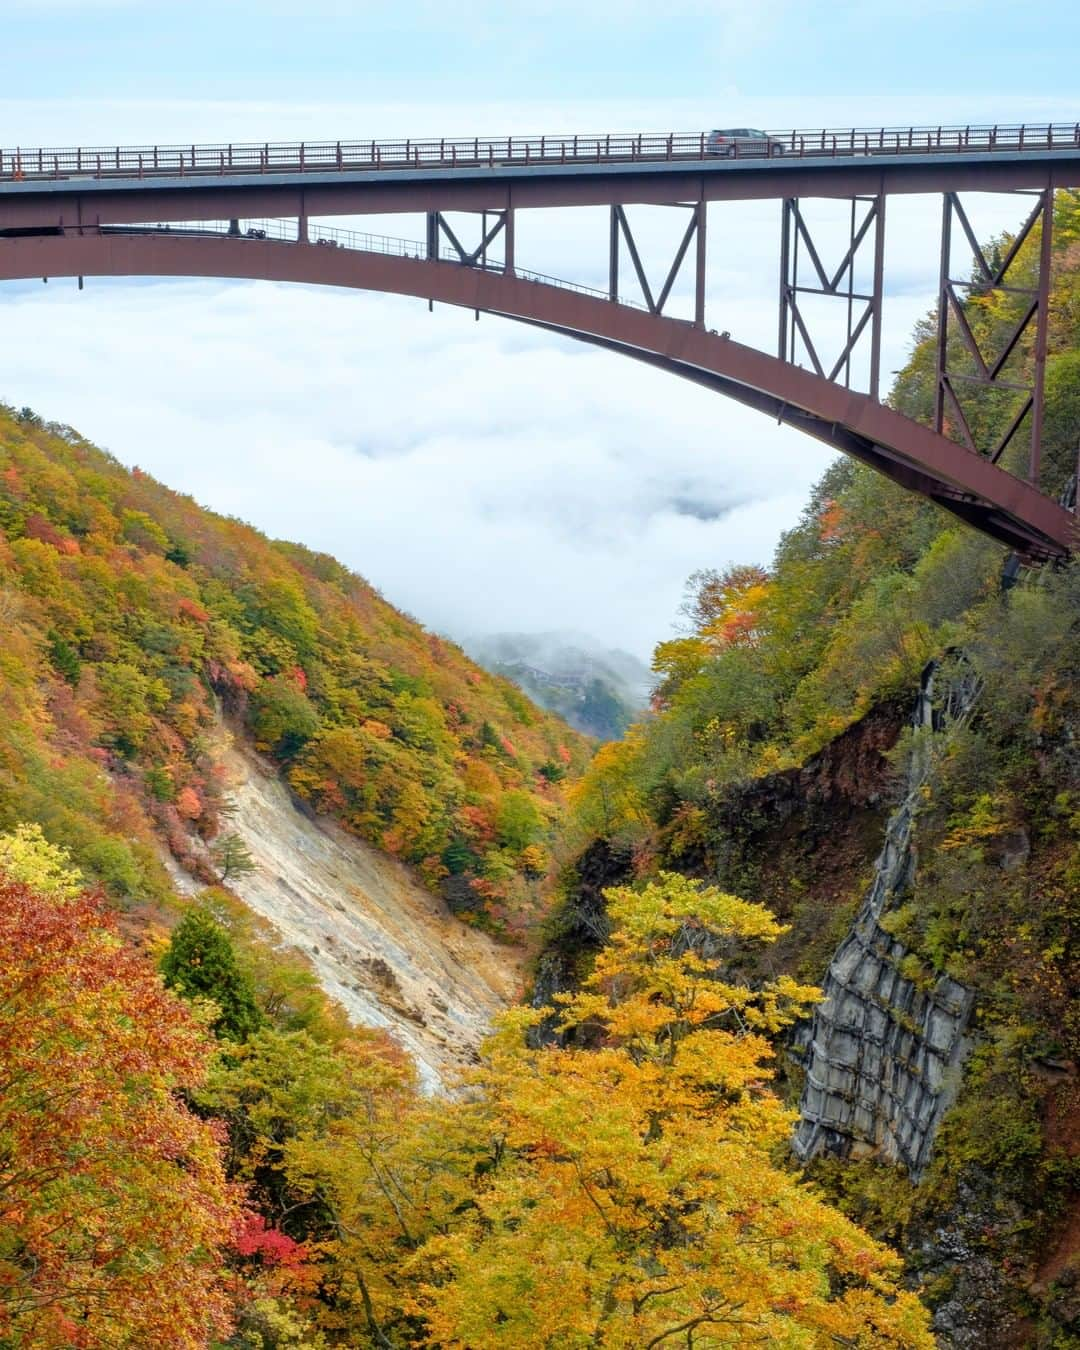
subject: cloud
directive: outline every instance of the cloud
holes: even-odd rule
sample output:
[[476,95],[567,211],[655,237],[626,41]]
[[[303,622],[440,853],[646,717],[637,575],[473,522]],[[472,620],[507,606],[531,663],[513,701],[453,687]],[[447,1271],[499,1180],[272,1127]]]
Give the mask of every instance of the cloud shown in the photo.
[[120,456],[228,514],[337,554],[421,620],[450,633],[572,627],[644,654],[668,631],[684,578],[698,566],[734,558],[766,559],[779,530],[790,524],[808,487],[828,460],[819,447],[696,388],[619,358],[509,325],[403,300],[261,284],[109,284],[89,281],[83,294],[56,285],[8,296],[0,349],[6,398],[78,427]]

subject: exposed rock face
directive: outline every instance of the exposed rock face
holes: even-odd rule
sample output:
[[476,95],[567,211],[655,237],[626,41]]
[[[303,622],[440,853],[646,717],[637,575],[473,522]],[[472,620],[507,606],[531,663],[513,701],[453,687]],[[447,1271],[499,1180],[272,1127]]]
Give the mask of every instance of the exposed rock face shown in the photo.
[[965,1045],[964,1034],[972,1002],[971,990],[944,976],[931,989],[920,988],[901,971],[909,950],[881,927],[880,918],[910,886],[914,864],[914,836],[917,805],[932,764],[929,738],[966,714],[978,693],[973,679],[961,679],[935,698],[936,664],[925,671],[914,715],[914,726],[924,732],[910,760],[905,796],[889,820],[873,883],[850,930],[832,959],[823,985],[825,996],[802,1040],[806,1053],[806,1078],[794,1151],[805,1160],[824,1150],[843,1155],[874,1150],[887,1160],[902,1162],[916,1180],[927,1163],[939,1120],[955,1096]]
[[256,913],[271,921],[286,942],[308,955],[325,990],[342,1004],[351,1019],[361,1025],[385,1028],[414,1058],[423,1087],[431,1093],[446,1089],[461,1068],[473,1061],[495,1015],[521,995],[521,954],[460,922],[402,866],[328,821],[298,811],[280,777],[247,748],[233,741],[223,727],[217,753],[236,810],[229,827],[241,836],[257,865],[255,873],[229,881],[232,888]]
[[[708,841],[700,849],[686,848],[666,862],[676,870],[701,877],[732,893],[760,901],[791,928],[770,950],[769,961],[816,984],[846,925],[845,916],[853,916],[872,872],[887,817],[888,803],[897,797],[897,774],[888,758],[909,716],[909,708],[891,700],[876,707],[800,766],[726,786],[706,803]],[[768,972],[747,970],[747,978],[763,978]]]
[[[603,839],[598,839],[589,846],[576,862],[569,896],[556,914],[553,929],[537,961],[530,998],[531,1007],[540,1008],[550,1007],[556,994],[574,991],[578,988],[582,962],[591,959],[606,943],[610,930],[603,891],[628,881],[631,874],[631,855]],[[556,1018],[550,1017],[533,1030],[532,1039],[536,1045],[566,1040],[555,1028]]]

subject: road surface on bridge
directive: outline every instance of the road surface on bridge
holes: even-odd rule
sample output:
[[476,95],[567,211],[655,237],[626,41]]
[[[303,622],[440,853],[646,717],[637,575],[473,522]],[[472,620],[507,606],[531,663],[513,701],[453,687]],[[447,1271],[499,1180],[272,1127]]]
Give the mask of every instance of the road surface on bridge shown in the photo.
[[846,196],[863,192],[925,192],[1075,185],[1080,164],[1080,122],[1035,125],[768,131],[763,142],[735,143],[729,153],[710,153],[708,133],[563,134],[531,136],[147,146],[5,148],[0,151],[0,228],[23,228],[62,216],[68,225],[77,206],[102,223],[184,219],[195,213],[182,202],[211,193],[223,215],[281,215],[281,197],[291,188],[311,215],[503,206],[554,206],[685,200],[733,200],[805,195]]

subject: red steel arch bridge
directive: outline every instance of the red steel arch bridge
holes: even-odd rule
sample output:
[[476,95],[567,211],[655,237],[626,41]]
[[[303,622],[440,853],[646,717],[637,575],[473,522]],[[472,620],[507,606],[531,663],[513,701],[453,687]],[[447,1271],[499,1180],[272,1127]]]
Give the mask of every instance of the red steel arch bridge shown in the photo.
[[[1034,561],[1066,556],[1076,545],[1077,516],[1042,490],[1041,454],[1054,192],[1080,186],[1080,123],[1028,126],[774,131],[718,144],[706,133],[611,134],[426,140],[10,149],[0,150],[0,280],[98,276],[196,276],[279,280],[392,292],[517,319],[639,359],[727,395],[852,455]],[[885,223],[889,197],[935,193],[941,201],[935,408],[930,426],[906,417],[880,400]],[[709,203],[774,199],[780,208],[778,275],[762,282],[776,289],[777,345],[769,354],[707,327],[705,276]],[[586,287],[521,269],[514,255],[518,212],[578,206],[609,208],[605,289]],[[1024,220],[1007,251],[987,256],[976,238],[962,193],[1017,193]],[[1000,351],[983,351],[965,314],[964,295],[974,290],[1020,293],[1019,320]],[[686,220],[673,255],[647,268],[633,228],[631,208],[642,204],[679,207]],[[328,218],[420,214],[426,222],[425,238],[413,242],[325,226]],[[803,204],[817,197],[850,204],[850,227],[837,259],[835,238],[816,238]],[[980,392],[1008,400],[1010,422],[994,444],[981,443],[967,410]],[[827,358],[811,312],[823,302],[837,309],[843,334],[839,355]],[[967,242],[976,265],[965,281],[952,275],[953,242]],[[1039,255],[1036,277],[1013,266],[1028,240]],[[692,317],[670,313],[677,284],[692,293]],[[1022,351],[1031,377],[1018,380],[1013,356]],[[466,212],[469,230],[449,219]]]

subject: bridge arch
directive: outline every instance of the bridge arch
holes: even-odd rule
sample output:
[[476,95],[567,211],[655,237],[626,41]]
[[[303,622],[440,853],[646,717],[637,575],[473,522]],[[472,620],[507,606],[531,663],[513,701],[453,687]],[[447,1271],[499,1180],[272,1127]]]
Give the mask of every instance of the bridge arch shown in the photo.
[[377,291],[425,299],[522,321],[644,361],[771,415],[860,460],[1032,560],[1064,556],[1076,546],[1077,518],[1032,486],[974,452],[861,393],[694,324],[609,300],[601,295],[504,271],[358,249],[200,233],[85,229],[7,238],[0,242],[0,280],[96,276],[197,277],[280,281]]

